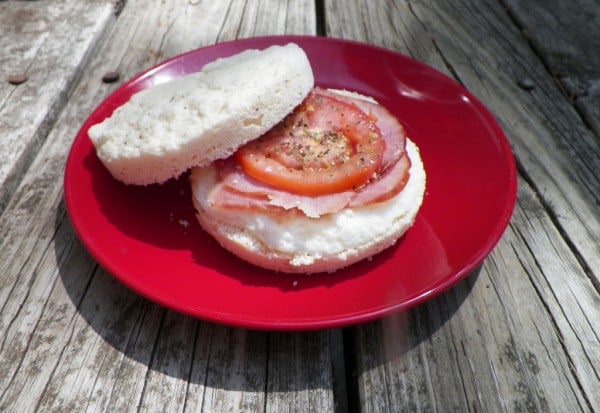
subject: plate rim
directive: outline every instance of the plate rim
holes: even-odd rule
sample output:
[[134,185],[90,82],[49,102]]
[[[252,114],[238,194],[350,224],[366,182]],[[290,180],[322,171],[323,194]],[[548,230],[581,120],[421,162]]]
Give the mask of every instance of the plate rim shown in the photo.
[[[480,266],[500,240],[510,221],[515,207],[517,194],[517,175],[515,159],[508,140],[499,124],[490,111],[470,91],[450,77],[418,60],[393,50],[362,42],[337,38],[306,35],[273,35],[231,40],[193,49],[157,63],[128,79],[103,98],[88,115],[76,134],[68,153],[63,176],[63,193],[67,214],[78,238],[90,254],[107,272],[136,293],[162,306],[199,319],[235,327],[265,330],[283,330],[288,331],[311,330],[349,326],[378,319],[387,315],[412,308],[450,289]],[[102,110],[104,105],[120,93],[171,64],[192,55],[216,49],[241,46],[241,50],[257,43],[283,44],[289,42],[306,43],[315,42],[341,44],[353,47],[366,48],[381,53],[400,56],[410,61],[418,67],[423,68],[454,84],[465,94],[491,127],[501,146],[508,173],[508,182],[510,186],[507,191],[505,204],[493,230],[488,235],[487,240],[460,270],[452,272],[451,276],[438,280],[429,289],[393,305],[382,305],[368,311],[344,312],[335,316],[308,317],[304,319],[297,317],[293,320],[268,320],[245,317],[237,312],[228,313],[215,311],[202,313],[178,306],[156,294],[152,294],[118,273],[118,268],[106,264],[107,260],[81,230],[80,223],[72,218],[76,215],[74,201],[68,188],[70,187],[69,177],[72,172],[75,145],[87,135],[87,131],[95,114]]]

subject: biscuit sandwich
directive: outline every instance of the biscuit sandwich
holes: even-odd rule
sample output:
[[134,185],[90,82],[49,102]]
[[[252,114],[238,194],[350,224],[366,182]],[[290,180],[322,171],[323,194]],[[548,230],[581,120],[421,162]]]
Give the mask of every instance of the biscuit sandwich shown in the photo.
[[316,86],[309,61],[303,50],[294,44],[251,50],[207,64],[201,71],[138,92],[103,122],[90,128],[88,133],[100,159],[115,178],[128,184],[159,184],[188,171],[198,223],[226,249],[251,264],[278,272],[293,273],[331,272],[368,258],[393,245],[412,225],[423,201],[426,177],[418,146],[406,136],[405,130],[394,115],[372,98],[352,91],[326,89]]

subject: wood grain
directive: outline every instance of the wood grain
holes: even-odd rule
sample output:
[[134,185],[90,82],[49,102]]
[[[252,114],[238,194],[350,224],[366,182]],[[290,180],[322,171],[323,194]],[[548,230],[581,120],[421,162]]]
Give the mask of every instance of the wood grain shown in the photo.
[[[600,411],[600,153],[598,101],[598,3],[592,0],[559,1],[483,0],[375,0],[278,1],[274,0],[128,0],[52,1],[0,1],[0,308],[0,411],[295,411],[474,411],[499,412]],[[68,150],[79,128],[93,108],[125,80],[163,60],[198,47],[239,38],[275,34],[315,34],[362,41],[395,50],[421,60],[463,84],[491,110],[508,137],[520,171],[518,201],[510,224],[497,247],[474,274],[452,289],[413,310],[347,329],[296,333],[252,331],[213,324],[170,311],[135,294],[99,267],[75,236],[62,201],[62,174]],[[14,86],[6,80],[10,74],[27,74],[27,82]],[[101,77],[112,70],[120,74],[117,83],[103,83]]]
[[[522,175],[518,202],[512,224],[499,245],[485,263],[479,276],[414,311],[356,329],[356,341],[348,345],[358,347],[356,372],[363,411],[591,411],[599,409],[600,380],[598,374],[600,319],[599,294],[600,224],[598,210],[600,146],[594,134],[575,109],[500,3],[492,1],[435,2],[431,1],[351,3],[332,1],[326,3],[327,34],[381,45],[412,56],[455,78],[487,105],[503,127],[512,146]],[[519,83],[528,76],[534,79],[535,87],[526,91]],[[465,295],[468,288],[472,290],[461,306],[455,295]],[[450,309],[456,312],[444,322],[444,316]]]
[[[134,294],[100,269],[77,240],[67,218],[62,200],[62,170],[72,140],[89,111],[119,84],[102,84],[102,75],[108,71],[118,71],[122,81],[164,59],[194,48],[220,41],[259,34],[296,33],[315,33],[315,15],[312,2],[296,2],[288,8],[276,1],[246,2],[242,1],[220,2],[141,1],[129,0],[113,24],[109,25],[101,42],[73,45],[82,54],[92,56],[86,64],[80,63],[78,80],[41,140],[38,150],[24,149],[33,159],[30,168],[16,180],[19,184],[0,218],[1,281],[0,288],[0,411],[71,411],[94,410],[123,411],[217,411],[260,410],[279,411],[280,407],[295,406],[301,411],[333,410],[333,378],[328,332],[297,335],[284,333],[273,334],[214,325],[171,312]],[[56,48],[72,44],[63,37],[50,33],[45,40]]]
[[[67,100],[89,56],[89,52],[99,40],[113,19],[112,7],[107,0],[92,0],[84,3],[76,0],[59,2],[0,2],[0,25],[2,32],[0,39],[0,126],[1,143],[0,148],[0,214],[6,205],[21,176],[29,165],[33,156],[45,138]],[[25,74],[28,81],[18,85],[9,84],[8,79],[12,74]]]
[[568,2],[536,0],[532,1],[514,0],[504,0],[506,6],[531,43],[534,49],[542,59],[550,72],[562,86],[568,98],[572,100],[584,119],[600,138],[600,3],[594,0],[577,0]]

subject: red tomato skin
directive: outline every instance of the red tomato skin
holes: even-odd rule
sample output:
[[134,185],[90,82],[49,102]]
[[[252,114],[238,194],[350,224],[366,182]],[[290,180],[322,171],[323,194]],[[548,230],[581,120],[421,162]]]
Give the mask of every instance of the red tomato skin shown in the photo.
[[250,176],[273,187],[295,193],[313,196],[335,193],[363,186],[374,177],[380,166],[385,148],[385,144],[375,123],[376,119],[362,111],[352,103],[337,99],[329,94],[322,94],[315,88],[301,105],[277,126],[260,138],[247,144],[238,150],[235,156],[244,171]]

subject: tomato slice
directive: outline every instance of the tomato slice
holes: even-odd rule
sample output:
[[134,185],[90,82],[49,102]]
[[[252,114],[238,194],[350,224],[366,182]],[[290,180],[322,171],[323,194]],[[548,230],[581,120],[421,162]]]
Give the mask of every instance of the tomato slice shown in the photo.
[[373,178],[381,165],[385,144],[375,123],[376,119],[363,112],[354,104],[320,92],[316,88],[307,97],[302,104],[279,124],[260,138],[245,145],[236,152],[236,157],[244,172],[256,179],[279,189],[294,193],[315,196],[340,192],[354,188],[359,188]]

